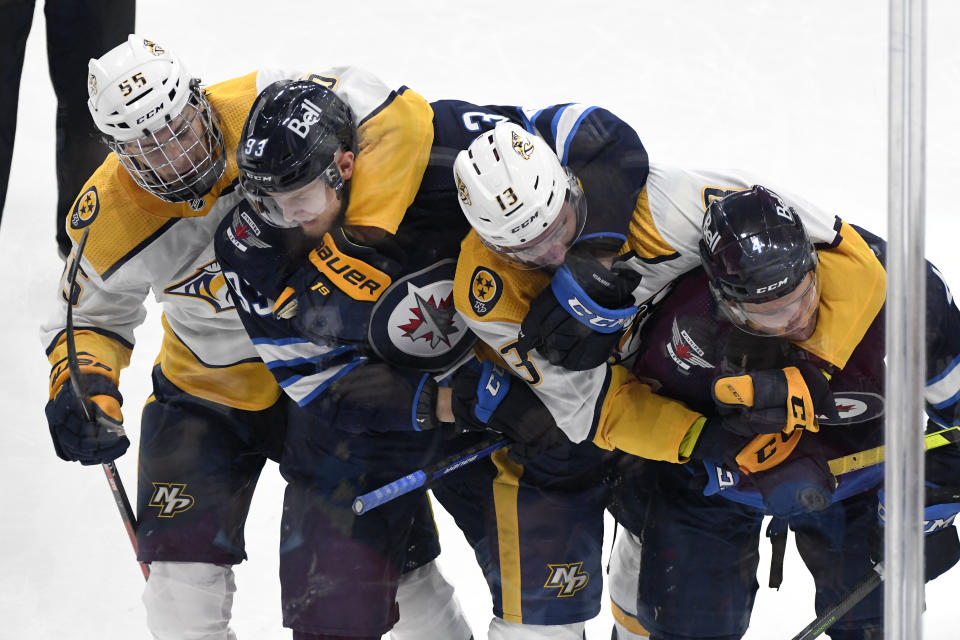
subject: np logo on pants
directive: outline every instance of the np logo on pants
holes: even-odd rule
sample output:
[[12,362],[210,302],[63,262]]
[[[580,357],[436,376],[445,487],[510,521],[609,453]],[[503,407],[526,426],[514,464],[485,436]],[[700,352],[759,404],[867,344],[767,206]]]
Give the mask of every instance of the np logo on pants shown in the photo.
[[557,594],[557,598],[570,597],[583,588],[589,583],[589,573],[581,572],[583,562],[577,562],[566,564],[548,564],[550,573],[544,586],[546,588],[558,588],[559,592]]
[[153,483],[154,490],[149,502],[148,506],[153,507],[158,507],[160,510],[158,517],[165,518],[170,518],[191,508],[195,502],[193,497],[185,493],[186,484],[160,483]]

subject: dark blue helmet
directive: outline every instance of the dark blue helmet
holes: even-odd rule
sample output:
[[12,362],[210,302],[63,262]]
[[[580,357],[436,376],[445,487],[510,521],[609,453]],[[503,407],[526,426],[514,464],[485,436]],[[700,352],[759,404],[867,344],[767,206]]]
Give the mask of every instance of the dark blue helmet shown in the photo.
[[795,210],[787,206],[777,194],[757,184],[750,189],[734,193],[711,203],[704,216],[699,244],[702,264],[710,280],[711,286],[718,298],[737,303],[760,303],[776,299],[792,291],[817,264],[817,255]]
[[347,189],[335,160],[337,150],[355,151],[355,124],[352,109],[330,89],[314,82],[282,80],[271,84],[258,95],[244,124],[237,152],[240,185],[257,208],[265,214],[263,197],[268,193],[282,193],[297,190],[321,178],[335,190],[341,199],[345,198]]

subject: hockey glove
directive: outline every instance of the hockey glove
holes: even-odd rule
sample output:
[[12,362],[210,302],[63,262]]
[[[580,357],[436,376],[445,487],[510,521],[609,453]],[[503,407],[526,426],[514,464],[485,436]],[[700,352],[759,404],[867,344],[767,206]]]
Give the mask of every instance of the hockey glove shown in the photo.
[[612,270],[605,268],[596,258],[568,255],[566,261],[553,276],[550,287],[544,289],[532,302],[529,310],[521,325],[517,352],[525,359],[530,350],[535,349],[552,364],[574,371],[593,369],[607,361],[616,350],[625,328],[631,324],[638,311],[631,293],[639,283],[640,275],[622,263],[615,263]]
[[819,444],[818,436],[811,434],[807,434],[800,438],[802,431],[796,430],[798,442],[786,461],[767,470],[747,475],[744,481],[753,484],[762,496],[765,507],[774,516],[786,517],[803,513],[822,511],[832,504],[837,482],[829,468],[827,456]]
[[510,440],[509,450],[511,457],[529,458],[570,443],[557,425],[552,415],[526,383],[511,379],[510,373],[486,360],[478,370],[469,366],[459,367],[453,378],[453,412],[456,418],[457,427],[465,431],[480,431],[491,430],[502,434]]
[[712,392],[726,429],[741,435],[767,434],[781,432],[791,434],[796,428],[817,431],[819,427],[818,414],[834,419],[839,418],[826,375],[810,363],[802,362],[797,365],[779,369],[759,371],[737,376],[719,377],[714,382]]
[[294,331],[303,337],[318,344],[366,344],[370,314],[374,304],[388,287],[401,268],[400,263],[375,249],[353,243],[346,236],[342,228],[337,228],[324,235],[321,245],[309,253],[309,263],[296,270],[274,304],[273,313],[276,318],[290,320]]
[[[923,529],[924,533],[925,581],[930,581],[941,575],[960,561],[960,541],[954,521],[960,510],[960,487],[934,487],[927,485],[926,492]],[[885,500],[884,489],[878,491],[878,523],[872,533],[870,542],[872,562],[882,561],[883,555],[885,516]]]
[[102,375],[81,373],[86,391],[89,395],[89,409],[93,421],[87,421],[81,406],[81,399],[75,394],[73,386],[64,375],[55,396],[47,403],[45,410],[52,439],[58,458],[69,461],[78,461],[85,465],[101,464],[112,461],[124,454],[130,443],[123,428],[121,411],[122,397],[116,385],[108,378]]

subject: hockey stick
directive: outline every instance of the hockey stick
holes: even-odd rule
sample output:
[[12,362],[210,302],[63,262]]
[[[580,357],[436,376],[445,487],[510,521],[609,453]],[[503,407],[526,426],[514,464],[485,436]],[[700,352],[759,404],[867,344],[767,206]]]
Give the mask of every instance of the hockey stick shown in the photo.
[[507,439],[500,437],[486,439],[475,445],[439,461],[431,465],[355,498],[352,505],[353,510],[356,515],[361,515],[381,505],[427,484],[481,458],[489,455],[508,444]]
[[[118,426],[105,420],[95,420],[88,404],[89,400],[82,381],[75,341],[73,322],[74,293],[77,287],[77,278],[81,259],[90,230],[89,226],[84,231],[77,248],[76,255],[68,273],[69,289],[67,303],[65,336],[67,348],[67,361],[71,384],[74,392],[79,400],[84,419],[88,423],[97,423],[100,427],[112,432],[117,432]],[[136,534],[137,521],[115,463],[112,461],[101,464],[108,481],[113,496],[136,556],[139,552]],[[146,563],[137,561],[146,580],[149,576],[149,567]],[[119,432],[123,435],[123,429],[120,425]]]
[[[837,476],[878,464],[885,460],[885,446],[876,447],[837,458],[828,461],[829,468],[833,475]],[[960,443],[960,426],[950,426],[924,436],[924,444],[925,450],[929,450],[950,444]]]
[[791,640],[813,640],[821,635],[841,617],[877,588],[883,581],[881,564],[877,564],[871,572],[865,577],[837,603],[809,624],[798,634]]

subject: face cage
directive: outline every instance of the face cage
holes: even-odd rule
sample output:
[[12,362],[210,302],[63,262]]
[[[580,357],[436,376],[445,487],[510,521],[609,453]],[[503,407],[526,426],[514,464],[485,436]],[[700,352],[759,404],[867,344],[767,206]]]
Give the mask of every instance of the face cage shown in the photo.
[[[709,286],[719,307],[726,317],[739,329],[749,334],[761,337],[775,337],[787,335],[796,331],[806,325],[798,326],[792,323],[781,327],[760,328],[755,320],[763,315],[756,312],[745,311],[741,306],[742,303],[726,298],[721,291],[711,283]],[[815,267],[809,273],[813,273],[813,279],[808,289],[814,292],[811,303],[804,306],[793,315],[809,318],[809,309],[819,307],[821,285],[817,268]],[[807,299],[807,291],[796,300],[800,303]],[[789,295],[794,289],[783,295]]]
[[223,134],[216,116],[199,87],[199,81],[192,80],[189,100],[181,114],[169,120],[160,128],[137,139],[126,142],[108,141],[109,145],[133,179],[140,187],[164,201],[176,203],[203,198],[221,178],[226,166]]
[[[577,241],[585,225],[587,212],[586,199],[576,177],[568,171],[568,186],[565,193],[564,202],[556,219],[547,229],[533,240],[522,245],[512,247],[497,245],[480,236],[481,241],[487,246],[521,269],[533,269],[559,266],[563,262],[548,259],[552,255],[559,255],[559,251],[551,252],[550,247],[563,242],[563,255]],[[569,216],[564,216],[564,209],[567,204],[572,208],[576,227],[568,241],[561,240],[569,227]]]
[[[240,184],[241,192],[247,200],[257,211],[263,220],[273,226],[280,228],[294,228],[300,225],[300,221],[294,220],[287,220],[283,213],[283,208],[277,200],[276,193],[272,195],[265,192],[259,188],[255,190],[247,187],[250,181],[241,179]],[[325,168],[321,175],[304,185],[285,191],[280,193],[289,193],[301,190],[307,190],[319,181],[334,189],[337,200],[341,200],[345,184],[336,161],[336,156],[333,161]],[[317,208],[325,208],[328,204],[324,202],[323,206]]]

